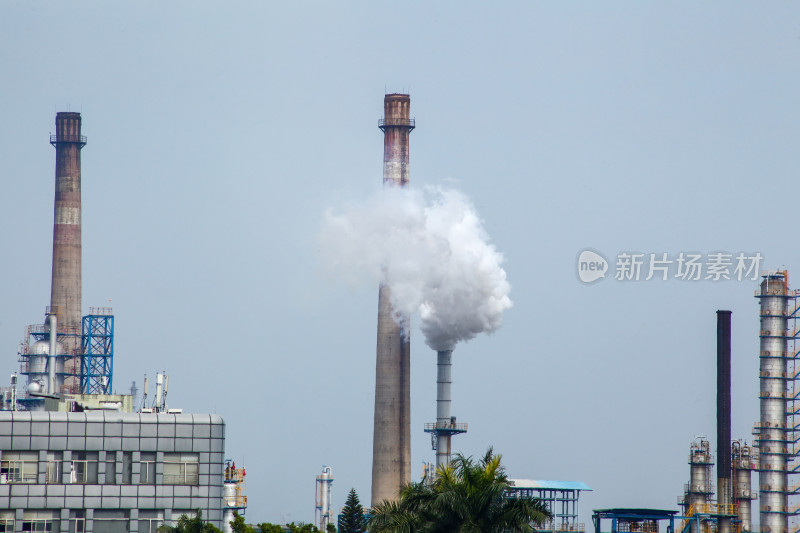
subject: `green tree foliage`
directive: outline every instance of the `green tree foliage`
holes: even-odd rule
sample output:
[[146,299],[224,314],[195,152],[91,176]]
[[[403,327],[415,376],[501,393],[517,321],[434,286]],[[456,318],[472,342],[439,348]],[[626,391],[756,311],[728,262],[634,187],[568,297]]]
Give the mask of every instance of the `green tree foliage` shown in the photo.
[[191,518],[185,514],[181,516],[175,526],[163,525],[158,528],[158,533],[222,533],[220,529],[209,523],[203,521],[201,511],[197,510],[195,517]]
[[320,533],[319,529],[315,525],[308,523],[304,523],[294,524],[293,522],[287,525],[289,533]]
[[230,523],[233,533],[255,533],[255,529],[251,526],[246,523],[244,517],[240,516],[235,510],[234,513],[234,519]]
[[259,528],[259,533],[285,533],[285,528],[281,526],[274,524],[264,522],[266,523],[259,523],[257,527]]
[[359,499],[355,490],[351,488],[341,513],[341,520],[339,526],[339,533],[364,533],[366,530],[366,520],[363,509],[360,503]]
[[374,507],[368,525],[368,533],[534,533],[534,527],[543,523],[551,516],[544,503],[535,498],[507,498],[506,493],[510,486],[501,462],[501,456],[494,454],[491,447],[480,461],[458,454],[448,466],[437,471],[437,476],[433,483],[421,482],[409,484],[402,489],[399,501],[384,501]]
[[326,532],[329,533],[337,533],[337,529],[335,524],[330,522],[329,522],[326,527]]

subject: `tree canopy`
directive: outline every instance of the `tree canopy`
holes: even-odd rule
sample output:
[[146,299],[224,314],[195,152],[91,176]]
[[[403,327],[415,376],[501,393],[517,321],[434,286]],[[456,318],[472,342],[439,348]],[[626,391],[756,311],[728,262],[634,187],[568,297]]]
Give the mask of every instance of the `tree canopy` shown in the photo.
[[406,485],[401,491],[399,500],[382,502],[374,507],[367,528],[369,533],[530,533],[552,516],[544,503],[535,498],[520,497],[508,498],[507,493],[510,486],[499,456],[490,448],[481,460],[477,461],[457,453],[449,465],[439,469],[433,482],[426,480]]
[[361,505],[357,494],[354,488],[351,488],[341,513],[341,517],[339,533],[364,533],[366,529],[366,520],[363,509]]

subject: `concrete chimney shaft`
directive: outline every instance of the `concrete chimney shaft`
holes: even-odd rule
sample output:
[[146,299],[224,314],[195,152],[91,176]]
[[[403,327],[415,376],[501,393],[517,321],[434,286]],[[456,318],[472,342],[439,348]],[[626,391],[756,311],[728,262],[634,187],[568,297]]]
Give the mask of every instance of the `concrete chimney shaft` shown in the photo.
[[[391,307],[391,293],[388,286],[380,285],[379,295],[373,449],[372,486],[371,502],[372,506],[384,500],[396,499],[402,486],[411,481],[410,424],[410,373],[409,322],[408,317],[398,317]],[[409,135],[415,124],[410,118],[410,96],[405,94],[387,94],[384,99],[384,117],[378,124],[384,132],[384,159],[383,178],[384,186],[407,186],[409,179]]]

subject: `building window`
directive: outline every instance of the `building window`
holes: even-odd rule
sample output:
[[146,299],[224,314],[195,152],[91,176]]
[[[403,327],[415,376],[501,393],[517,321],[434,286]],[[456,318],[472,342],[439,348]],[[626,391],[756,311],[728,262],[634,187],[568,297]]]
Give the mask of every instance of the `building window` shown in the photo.
[[122,480],[122,484],[132,484],[132,452],[123,452]]
[[163,511],[157,510],[139,510],[139,522],[138,533],[156,533],[157,529],[164,523],[163,516]]
[[47,452],[47,458],[45,482],[49,484],[58,484],[62,483],[63,463],[62,464],[63,456],[63,452]]
[[14,533],[14,511],[0,511],[0,533]]
[[142,452],[140,459],[140,484],[155,484],[156,480],[156,454],[152,452]]
[[94,533],[127,533],[129,529],[129,521],[126,510],[98,510],[94,511],[93,528]]
[[69,527],[69,533],[85,533],[85,515],[83,510],[70,510]]
[[105,469],[105,484],[116,484],[116,460],[115,462],[116,452],[107,452],[106,456]]
[[35,483],[37,480],[38,466],[38,452],[13,452],[9,451],[2,453],[2,461],[0,461],[0,483]]
[[75,458],[72,462],[72,467],[71,482],[77,484],[94,484],[98,483],[98,456],[97,452],[74,452],[73,455]]
[[42,533],[40,532],[57,533],[60,531],[59,521],[56,517],[56,511],[26,511],[23,516],[22,532],[33,532]]
[[188,453],[184,454],[178,453],[164,453],[164,472],[163,483],[175,485],[198,485],[199,454],[195,453],[194,454]]

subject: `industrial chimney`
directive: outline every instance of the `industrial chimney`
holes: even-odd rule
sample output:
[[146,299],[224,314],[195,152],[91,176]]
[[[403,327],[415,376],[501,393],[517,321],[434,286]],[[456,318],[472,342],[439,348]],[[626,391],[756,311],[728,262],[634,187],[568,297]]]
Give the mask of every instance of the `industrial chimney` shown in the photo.
[[[56,134],[50,136],[50,143],[56,148],[55,193],[53,243],[52,277],[50,309],[56,314],[59,334],[63,335],[61,342],[67,355],[77,355],[80,350],[81,316],[81,150],[86,145],[86,138],[81,135],[81,115],[75,112],[59,112],[56,116]],[[60,378],[55,393],[76,387],[78,382],[62,381],[64,373],[77,374],[74,364],[79,364],[79,359],[72,357],[58,357],[59,367],[56,370]],[[71,368],[63,368],[65,364]]]
[[[392,312],[390,287],[381,284],[379,294],[373,446],[372,486],[372,505],[397,498],[401,487],[411,480],[410,425],[410,374],[409,319]],[[410,118],[410,97],[406,94],[386,94],[384,100],[384,118],[379,121],[379,127],[384,133],[384,156],[383,179],[384,186],[407,186],[409,179],[409,139],[411,130],[415,127],[414,120]]]
[[717,485],[717,501],[719,506],[718,533],[731,533],[733,509],[732,501],[731,462],[731,310],[717,310],[717,317]]

